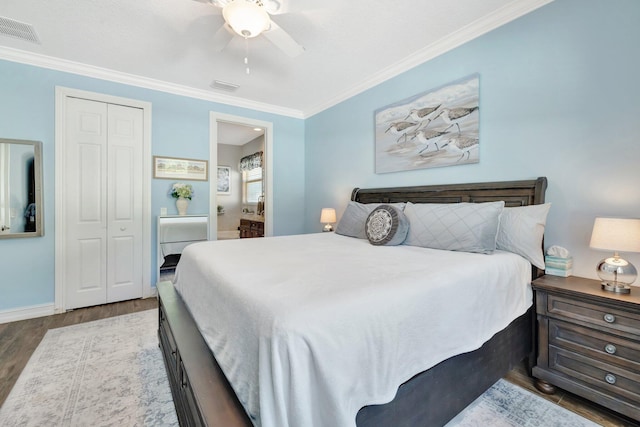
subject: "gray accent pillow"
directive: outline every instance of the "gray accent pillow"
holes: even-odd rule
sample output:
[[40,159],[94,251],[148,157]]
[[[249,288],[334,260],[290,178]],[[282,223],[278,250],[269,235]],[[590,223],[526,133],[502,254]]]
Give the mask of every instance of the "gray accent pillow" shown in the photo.
[[480,203],[422,204],[407,203],[404,212],[410,223],[409,231],[404,244],[408,245],[447,250],[490,254],[496,249],[496,240],[500,218],[504,205],[504,201]]
[[497,249],[508,251],[519,255],[525,258],[533,265],[541,269],[545,269],[544,255],[542,249],[542,242],[546,223],[546,219],[551,206],[548,202],[547,204],[505,208],[502,213],[497,238]]
[[[335,233],[351,237],[366,239],[367,237],[365,231],[365,223],[368,216],[374,209],[381,205],[380,203],[376,203],[364,204],[352,201],[350,200],[335,229]],[[390,205],[402,210],[404,209],[404,203],[394,203]]]
[[365,223],[365,233],[370,243],[374,245],[399,245],[405,240],[409,227],[409,223],[405,215],[401,210],[389,205],[380,205],[369,214]]

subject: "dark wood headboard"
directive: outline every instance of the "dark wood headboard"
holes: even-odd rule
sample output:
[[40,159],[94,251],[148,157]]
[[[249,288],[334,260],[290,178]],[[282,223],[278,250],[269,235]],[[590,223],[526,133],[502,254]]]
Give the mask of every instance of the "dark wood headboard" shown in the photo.
[[[547,177],[540,177],[534,180],[508,181],[500,182],[456,184],[386,188],[361,189],[356,187],[352,192],[351,200],[362,203],[398,203],[402,202],[423,203],[447,203],[505,201],[505,206],[510,207],[524,206],[544,203],[547,184]],[[544,271],[532,265],[532,280],[544,274]]]
[[401,202],[424,203],[447,203],[505,201],[505,205],[509,207],[530,205],[544,203],[547,183],[546,177],[540,177],[534,180],[510,181],[482,183],[456,184],[404,187],[363,189],[355,188],[352,193],[351,200],[362,203],[394,203]]

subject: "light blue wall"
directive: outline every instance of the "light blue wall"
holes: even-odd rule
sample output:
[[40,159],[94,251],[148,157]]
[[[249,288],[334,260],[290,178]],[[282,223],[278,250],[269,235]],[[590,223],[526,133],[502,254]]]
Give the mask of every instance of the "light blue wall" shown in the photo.
[[[346,205],[353,187],[379,187],[526,179],[545,176],[550,180],[546,199],[553,204],[548,220],[545,243],[564,246],[574,253],[574,274],[595,278],[594,265],[606,254],[588,249],[593,220],[597,216],[640,217],[640,85],[637,78],[640,65],[640,3],[636,0],[557,0],[536,11],[306,120],[306,231],[320,231],[319,215],[322,207],[335,207],[340,215]],[[374,110],[476,72],[480,74],[480,164],[384,174],[374,174]],[[627,256],[635,265],[640,267],[640,255]]]
[[[0,311],[54,302],[55,221],[54,120],[55,87],[60,86],[146,101],[152,103],[152,154],[157,155],[205,159],[209,159],[209,112],[212,111],[272,122],[274,130],[274,234],[279,235],[300,233],[304,231],[304,155],[304,120],[297,119],[214,103],[116,83],[0,60],[0,136],[4,138],[39,140],[43,142],[44,196],[45,237],[37,238],[0,240]],[[155,251],[155,217],[160,211],[160,207],[168,207],[170,214],[177,212],[174,201],[168,195],[172,180],[152,180],[152,212],[154,219],[152,226],[151,283],[155,283],[156,260]],[[209,199],[208,182],[192,182],[196,194],[190,206],[190,213],[208,213]]]
[[[548,221],[546,243],[563,245],[575,253],[575,274],[594,278],[593,267],[604,254],[587,248],[594,216],[640,217],[639,164],[640,86],[637,82],[640,2],[633,0],[556,0],[551,4],[304,121],[4,61],[0,61],[0,137],[43,141],[44,162],[45,236],[41,238],[0,240],[0,310],[53,302],[54,294],[54,89],[56,85],[152,102],[152,154],[208,159],[209,110],[274,122],[274,233],[278,235],[320,231],[319,214],[322,207],[335,206],[341,214],[353,187],[392,186],[522,179],[548,176],[547,200],[554,203]],[[374,171],[373,111],[378,108],[476,72],[480,73],[480,164],[376,175]],[[161,206],[174,207],[167,194],[171,181],[152,180],[152,213],[157,215]],[[208,186],[203,183],[194,183],[197,194],[190,207],[192,213],[208,212]],[[630,260],[640,267],[640,255],[629,255]],[[153,281],[155,281],[155,253],[151,253]]]

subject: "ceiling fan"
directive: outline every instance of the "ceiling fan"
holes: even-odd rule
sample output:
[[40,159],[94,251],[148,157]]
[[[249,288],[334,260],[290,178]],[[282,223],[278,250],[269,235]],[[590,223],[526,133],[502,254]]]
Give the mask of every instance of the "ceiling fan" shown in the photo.
[[281,0],[195,0],[204,3],[211,4],[222,9],[222,13],[225,23],[215,34],[212,40],[213,48],[217,51],[222,51],[237,34],[246,39],[263,35],[285,53],[291,57],[296,57],[304,52],[304,47],[299,44],[286,32],[272,20],[270,16],[286,12]]

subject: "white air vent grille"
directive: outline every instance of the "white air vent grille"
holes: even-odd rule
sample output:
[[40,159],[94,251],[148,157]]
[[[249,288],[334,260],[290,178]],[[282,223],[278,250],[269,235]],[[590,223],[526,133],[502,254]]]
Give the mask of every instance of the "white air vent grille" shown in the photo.
[[216,80],[214,80],[210,85],[212,88],[226,91],[231,92],[235,92],[239,87],[239,85],[222,81]]
[[8,18],[0,16],[0,35],[4,35],[38,44],[41,44],[40,40],[33,26]]

